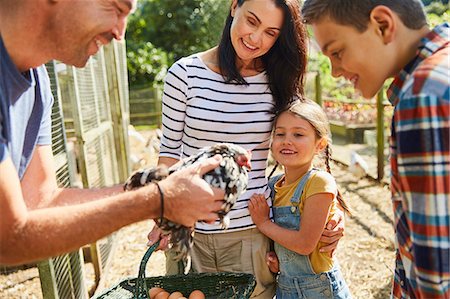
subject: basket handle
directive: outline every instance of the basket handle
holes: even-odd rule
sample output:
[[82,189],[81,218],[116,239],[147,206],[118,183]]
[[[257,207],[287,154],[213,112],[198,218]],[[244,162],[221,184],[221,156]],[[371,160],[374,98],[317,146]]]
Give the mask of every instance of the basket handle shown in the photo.
[[146,266],[150,257],[159,245],[160,241],[158,240],[157,242],[148,248],[142,259],[140,264],[138,277],[136,279],[136,285],[134,291],[134,298],[137,299],[147,299],[148,297],[148,288],[146,280],[146,276],[145,272],[146,270]]

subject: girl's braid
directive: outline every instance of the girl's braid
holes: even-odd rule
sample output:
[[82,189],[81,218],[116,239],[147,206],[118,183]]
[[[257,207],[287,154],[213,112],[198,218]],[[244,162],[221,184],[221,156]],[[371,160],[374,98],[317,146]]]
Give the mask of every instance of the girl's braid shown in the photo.
[[325,163],[327,172],[331,174],[330,162],[329,162],[331,158],[331,149],[328,143],[325,149]]
[[[331,158],[331,149],[329,145],[328,143],[325,149],[325,163],[327,172],[331,174],[330,162]],[[337,200],[344,210],[344,212],[348,214],[349,215],[351,215],[350,209],[349,207],[344,200],[341,193],[338,188],[337,193]]]

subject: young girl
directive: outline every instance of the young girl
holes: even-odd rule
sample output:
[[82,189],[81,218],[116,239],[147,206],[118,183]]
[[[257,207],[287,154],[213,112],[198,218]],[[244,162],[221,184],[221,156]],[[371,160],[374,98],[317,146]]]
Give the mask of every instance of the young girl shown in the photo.
[[[296,298],[351,298],[349,290],[343,278],[336,259],[329,254],[318,252],[322,244],[319,241],[323,228],[336,211],[338,203],[348,212],[347,205],[342,201],[334,179],[330,174],[329,159],[330,152],[329,147],[330,134],[328,120],[324,112],[319,105],[309,100],[301,100],[280,114],[275,121],[271,147],[274,158],[280,164],[284,166],[284,174],[272,178],[269,183],[272,190],[273,206],[273,223],[270,219],[269,207],[264,196],[260,194],[253,194],[249,204],[249,208],[252,219],[262,233],[275,241],[275,251],[278,257],[280,271],[276,295],[277,299]],[[325,152],[325,162],[328,173],[313,167],[313,161],[315,155]]]

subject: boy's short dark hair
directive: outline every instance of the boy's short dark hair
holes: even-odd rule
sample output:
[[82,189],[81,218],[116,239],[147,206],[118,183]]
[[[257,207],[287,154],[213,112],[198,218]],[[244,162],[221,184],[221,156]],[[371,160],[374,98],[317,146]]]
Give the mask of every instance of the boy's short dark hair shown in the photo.
[[310,24],[314,23],[325,17],[329,17],[338,24],[355,27],[359,32],[364,32],[367,28],[371,11],[377,6],[382,5],[388,7],[397,14],[406,27],[413,29],[419,29],[427,24],[426,15],[424,11],[422,2],[419,0],[305,0],[303,4],[302,11],[304,22]]

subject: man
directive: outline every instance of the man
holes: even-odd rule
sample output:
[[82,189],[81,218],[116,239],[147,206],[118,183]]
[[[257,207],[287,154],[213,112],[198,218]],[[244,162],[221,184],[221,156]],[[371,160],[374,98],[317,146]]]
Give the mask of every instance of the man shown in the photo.
[[91,190],[57,188],[51,146],[50,118],[52,102],[48,75],[42,65],[53,58],[80,68],[103,46],[113,39],[121,40],[124,35],[127,17],[136,5],[135,0],[1,0],[0,5],[0,264],[17,264],[45,258],[67,252],[105,236],[126,225],[145,219],[159,217],[164,207],[164,218],[192,227],[197,220],[214,221],[217,217],[216,211],[220,210],[224,194],[222,190],[212,189],[200,176],[219,165],[220,157],[212,158],[197,167],[185,169],[170,176],[158,185],[152,184],[135,191],[123,193],[121,186]]
[[373,97],[388,78],[395,77],[388,92],[389,99],[395,107],[391,130],[391,188],[393,203],[397,255],[392,297],[397,298],[450,298],[450,179],[449,175],[450,153],[450,87],[449,82],[450,64],[450,30],[448,22],[429,30],[421,0],[305,0],[302,12],[306,23],[311,24],[314,35],[323,52],[331,61],[333,76],[346,78],[367,98]]

